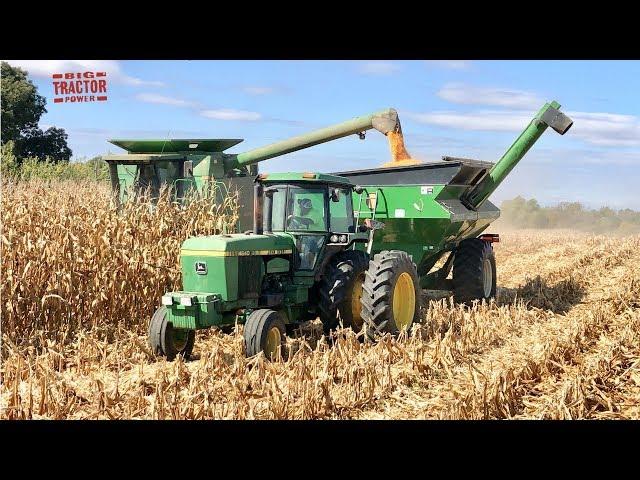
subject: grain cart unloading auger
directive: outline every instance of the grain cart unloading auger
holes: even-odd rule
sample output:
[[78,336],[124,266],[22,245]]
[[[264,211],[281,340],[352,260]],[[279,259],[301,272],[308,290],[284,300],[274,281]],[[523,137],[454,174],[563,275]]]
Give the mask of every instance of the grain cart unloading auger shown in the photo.
[[[491,235],[479,236],[500,213],[487,199],[549,126],[563,135],[573,122],[559,110],[560,104],[553,102],[544,106],[496,164],[446,157],[443,162],[354,171],[331,174],[313,173],[259,174],[255,180],[253,232],[189,238],[182,244],[181,259],[183,291],[167,292],[149,324],[149,342],[154,352],[172,358],[179,354],[190,356],[197,329],[243,323],[247,356],[263,351],[268,358],[279,353],[288,327],[320,316],[326,332],[340,324],[363,330],[370,339],[384,332],[394,333],[410,327],[419,315],[422,289],[449,289],[460,303],[492,298],[496,289],[496,270]],[[400,130],[396,112],[390,109],[225,159],[228,168],[240,168],[262,160],[372,128],[385,134]],[[443,268],[429,272],[439,259],[448,252]],[[452,268],[454,278],[446,280]]]

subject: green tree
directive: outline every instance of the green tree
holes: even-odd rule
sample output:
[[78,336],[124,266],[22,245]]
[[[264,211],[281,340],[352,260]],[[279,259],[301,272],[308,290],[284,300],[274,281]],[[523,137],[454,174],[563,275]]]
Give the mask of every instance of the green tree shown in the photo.
[[3,145],[10,141],[15,142],[15,153],[20,162],[23,157],[34,156],[41,160],[50,159],[54,161],[68,161],[72,153],[67,144],[67,135],[63,129],[53,127],[44,132],[37,126],[42,115],[47,112],[45,107],[46,99],[37,93],[37,89],[24,70],[12,66],[5,62],[1,62],[0,68],[1,82],[1,140]]
[[44,132],[38,128],[27,131],[24,135],[18,142],[21,155],[25,157],[36,157],[40,159],[51,158],[49,159],[67,161],[70,159],[72,152],[67,144],[67,134],[62,128],[50,127]]
[[24,130],[36,128],[40,118],[46,111],[46,99],[37,93],[37,87],[29,80],[25,71],[11,66],[5,62],[1,62],[0,73],[2,78],[1,93],[1,123],[2,145],[8,141],[16,141]]
[[15,177],[19,171],[19,167],[17,159],[14,152],[15,147],[14,142],[10,140],[1,145],[0,170],[0,177]]
[[561,202],[554,206],[542,206],[534,199],[527,200],[519,196],[511,200],[503,201],[501,207],[502,213],[501,217],[506,223],[519,228],[573,228],[589,232],[602,233],[635,234],[640,232],[640,212],[629,209],[615,210],[609,207],[602,207],[596,210],[587,208],[578,202]]

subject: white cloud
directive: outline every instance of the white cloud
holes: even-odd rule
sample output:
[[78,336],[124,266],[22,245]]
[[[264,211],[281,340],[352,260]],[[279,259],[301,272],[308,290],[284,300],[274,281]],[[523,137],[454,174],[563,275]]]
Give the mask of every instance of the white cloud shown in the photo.
[[360,63],[358,69],[360,73],[371,75],[389,75],[394,73],[400,70],[401,66],[397,64],[392,62],[376,61]]
[[532,117],[528,115],[520,113],[497,111],[480,111],[468,113],[449,111],[436,111],[427,113],[406,113],[404,116],[419,122],[443,127],[467,130],[496,131],[515,131],[520,130],[525,127]]
[[135,97],[141,101],[156,104],[167,105],[182,108],[199,108],[198,112],[200,116],[211,119],[220,120],[251,121],[263,120],[262,114],[256,112],[232,109],[228,108],[214,109],[202,109],[197,103],[177,98],[150,93],[141,93]]
[[256,112],[246,111],[231,109],[211,109],[207,110],[200,111],[201,116],[208,118],[220,120],[228,120],[251,121],[256,121],[262,118],[261,114]]
[[455,70],[465,70],[471,68],[471,61],[461,60],[427,60],[427,64],[446,69]]
[[158,104],[168,105],[178,107],[193,107],[197,105],[193,102],[180,99],[157,94],[151,93],[142,93],[137,95],[136,94],[136,99],[144,102]]
[[108,139],[117,138],[168,138],[172,137],[195,138],[204,138],[211,132],[194,130],[183,130],[170,128],[166,130],[156,129],[128,129],[106,128],[76,127],[72,127],[65,128],[70,138],[74,139],[83,138],[97,141],[101,145],[104,143],[109,148],[113,148],[111,145],[106,143]]
[[569,133],[590,143],[601,146],[640,146],[640,118],[635,116],[606,113],[566,112],[574,121],[574,125]]
[[106,71],[108,80],[127,85],[138,86],[164,86],[164,83],[159,81],[150,81],[126,75],[123,70],[121,65],[118,61],[106,60],[12,60],[7,62],[13,66],[19,67],[27,71],[31,75],[38,77],[46,77],[51,78],[52,73],[63,73],[83,71]]
[[529,109],[541,106],[544,102],[536,94],[525,91],[512,89],[485,87],[476,87],[459,83],[451,83],[446,85],[438,91],[437,95],[441,98],[450,102],[459,104],[482,105],[505,107],[518,109],[519,108]]
[[243,91],[248,94],[253,95],[265,95],[275,93],[276,89],[272,87],[260,86],[247,86],[242,88]]
[[[633,147],[640,146],[640,118],[635,116],[607,113],[577,112],[564,112],[573,119],[574,125],[566,135],[570,137],[577,138],[593,145],[615,147]],[[405,116],[418,122],[449,128],[465,130],[490,131],[509,131],[518,132],[525,128],[536,111],[524,112],[486,110],[473,112],[438,111],[425,113],[406,113]]]

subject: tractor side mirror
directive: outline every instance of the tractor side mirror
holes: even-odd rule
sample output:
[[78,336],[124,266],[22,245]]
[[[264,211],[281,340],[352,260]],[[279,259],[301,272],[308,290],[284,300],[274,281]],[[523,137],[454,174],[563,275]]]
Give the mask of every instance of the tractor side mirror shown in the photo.
[[353,191],[357,194],[361,194],[364,190],[362,186],[356,185],[353,189]]
[[333,188],[331,191],[331,198],[332,202],[339,202],[340,198],[339,190],[337,188]]

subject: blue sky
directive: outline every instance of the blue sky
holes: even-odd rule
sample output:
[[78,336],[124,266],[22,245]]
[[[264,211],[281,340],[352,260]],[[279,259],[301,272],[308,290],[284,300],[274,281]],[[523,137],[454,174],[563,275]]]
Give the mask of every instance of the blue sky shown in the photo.
[[[228,151],[235,153],[391,106],[398,109],[408,149],[414,157],[427,161],[438,161],[444,154],[496,162],[544,102],[556,99],[576,123],[564,137],[548,130],[491,198],[496,203],[520,194],[550,205],[559,201],[580,201],[592,207],[640,208],[640,61],[383,61],[8,61],[27,70],[41,93],[46,96],[48,113],[41,118],[41,127],[53,125],[66,129],[75,158],[121,151],[107,142],[108,138],[245,138],[244,142]],[[386,139],[373,130],[363,142],[354,136],[266,161],[260,165],[261,171],[315,170],[330,171],[374,167],[390,160]],[[108,101],[82,104],[53,104],[52,73],[104,70],[108,72]]]

